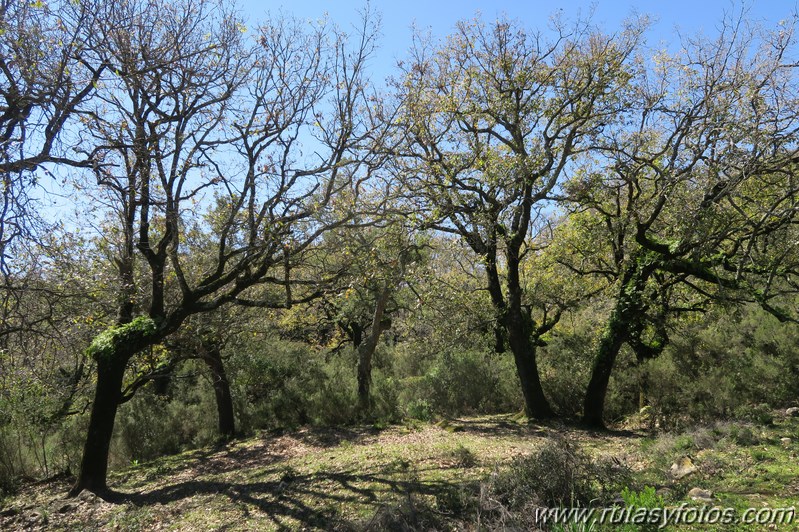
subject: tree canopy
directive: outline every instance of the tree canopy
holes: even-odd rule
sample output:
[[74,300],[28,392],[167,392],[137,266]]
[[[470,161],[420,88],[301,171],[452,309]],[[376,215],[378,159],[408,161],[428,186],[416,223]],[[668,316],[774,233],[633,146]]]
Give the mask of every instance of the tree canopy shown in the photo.
[[[743,15],[724,17],[712,36],[682,36],[677,52],[648,45],[649,19],[635,16],[618,28],[600,29],[590,20],[554,18],[546,30],[508,19],[462,21],[442,40],[418,32],[387,83],[376,80],[370,66],[379,43],[380,17],[367,5],[354,27],[344,30],[325,18],[309,22],[278,13],[249,28],[228,0],[111,0],[24,2],[0,1],[0,271],[0,408],[0,448],[13,421],[27,418],[44,442],[77,417],[87,426],[74,494],[84,489],[105,494],[116,421],[137,395],[154,404],[174,400],[179,376],[199,391],[203,374],[213,389],[222,437],[267,423],[337,422],[519,408],[532,420],[576,413],[591,427],[604,427],[615,374],[638,371],[639,401],[626,401],[625,413],[658,395],[657,359],[677,359],[668,378],[691,366],[671,349],[706,323],[726,323],[750,312],[784,323],[785,346],[795,332],[799,278],[799,90],[794,21],[772,29],[750,24]],[[40,209],[40,198],[64,192],[76,216]],[[777,346],[779,364],[792,367],[793,359]],[[697,367],[718,354],[697,354]],[[621,364],[627,348],[636,369]]]

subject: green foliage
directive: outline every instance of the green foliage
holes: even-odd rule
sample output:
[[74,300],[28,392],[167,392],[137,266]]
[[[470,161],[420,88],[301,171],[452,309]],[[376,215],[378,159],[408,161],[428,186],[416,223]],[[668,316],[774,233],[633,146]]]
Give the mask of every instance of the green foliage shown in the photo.
[[554,409],[562,415],[577,416],[581,414],[583,399],[590,375],[605,312],[600,301],[596,301],[591,307],[580,310],[562,320],[544,348],[539,350],[539,366],[544,389]]
[[416,399],[407,404],[405,412],[406,416],[409,418],[421,421],[431,421],[434,417],[433,408],[427,400],[423,399]]
[[191,362],[172,378],[169,395],[159,395],[150,387],[144,388],[130,401],[121,406],[118,414],[117,427],[112,448],[112,463],[116,466],[123,466],[133,461],[146,462],[159,456],[179,453],[185,450],[213,443],[218,438],[215,399],[210,383],[199,377],[205,369]]
[[519,391],[511,354],[496,354],[484,351],[452,348],[438,353],[432,353],[432,359],[420,365],[419,370],[423,375],[403,376],[403,387],[399,398],[401,404],[406,405],[406,415],[417,419],[428,420],[435,416],[454,416],[463,414],[508,412],[519,408],[521,395]]
[[628,507],[645,508],[662,508],[665,504],[663,497],[657,494],[655,488],[651,486],[646,486],[639,491],[634,490],[627,487],[623,488],[621,492],[621,497]]
[[594,519],[594,521],[585,521],[562,523],[557,523],[551,528],[552,532],[592,532],[599,530],[599,526]]
[[[245,338],[231,348],[228,363],[229,375],[238,418],[243,431],[314,424],[333,425],[353,422],[357,418],[356,379],[354,354],[352,350],[330,353],[305,344],[284,340],[274,336]],[[373,415],[377,421],[393,421],[399,418],[397,397],[399,393],[399,381],[392,375],[390,367],[382,367],[381,352],[377,350],[372,377]]]
[[113,357],[119,347],[128,343],[134,339],[146,337],[155,333],[157,327],[154,321],[150,318],[146,316],[138,316],[129,323],[110,327],[96,336],[90,345],[87,349],[87,354],[91,357],[96,360],[102,357]]
[[745,405],[735,410],[736,417],[754,422],[763,425],[773,425],[774,417],[771,407],[766,403],[762,403],[755,405]]
[[[647,486],[638,491],[626,487],[621,490],[621,496],[626,506],[632,510],[631,515],[634,515],[635,509],[652,509],[665,507],[665,502],[662,496],[657,495],[655,487]],[[615,526],[613,530],[619,530],[627,532],[646,531],[653,531],[659,529],[659,523],[647,523],[643,524],[624,524]]]
[[674,334],[671,343],[660,358],[647,362],[642,369],[647,373],[649,385],[647,397],[655,415],[668,427],[679,427],[695,422],[726,418],[739,418],[766,425],[773,421],[772,407],[790,406],[799,394],[799,335],[794,325],[780,323],[757,307],[751,306],[731,312],[716,311],[701,321],[685,321],[680,324],[680,334]]
[[752,446],[757,445],[760,441],[756,434],[754,432],[750,426],[740,426],[734,425],[729,427],[729,438],[739,446]]
[[459,483],[455,484],[447,484],[435,494],[436,510],[440,513],[462,517],[469,515],[479,505],[479,500],[475,492],[477,487],[475,483]]
[[467,447],[460,443],[456,448],[451,451],[450,456],[454,461],[456,466],[466,468],[472,467],[477,463],[477,459],[473,452]]

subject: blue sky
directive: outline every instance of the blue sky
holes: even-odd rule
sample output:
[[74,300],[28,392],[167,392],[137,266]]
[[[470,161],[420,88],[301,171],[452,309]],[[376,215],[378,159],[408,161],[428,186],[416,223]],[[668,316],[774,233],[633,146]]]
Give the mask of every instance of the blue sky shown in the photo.
[[[648,35],[649,45],[676,43],[676,29],[688,34],[700,31],[713,35],[724,13],[741,10],[741,2],[730,0],[625,0],[569,0],[553,1],[531,0],[496,1],[476,0],[372,0],[370,5],[383,16],[381,48],[371,64],[376,81],[391,74],[397,59],[405,56],[411,42],[411,28],[413,24],[422,29],[430,29],[434,35],[444,36],[450,33],[457,21],[473,18],[478,11],[485,20],[492,20],[504,15],[511,19],[517,19],[530,29],[545,29],[551,15],[560,9],[568,20],[587,15],[593,10],[593,22],[608,32],[618,29],[622,20],[633,13],[648,14],[656,21]],[[275,13],[279,11],[305,19],[317,19],[327,13],[332,21],[347,29],[358,19],[358,12],[366,5],[366,0],[339,0],[335,2],[319,0],[236,0],[244,16],[254,25],[269,12]],[[773,27],[779,20],[792,16],[799,0],[750,0],[745,4],[749,18]],[[55,209],[55,204],[68,200],[51,197]]]
[[[656,21],[648,35],[649,45],[676,42],[676,29],[687,35],[700,31],[712,35],[725,12],[740,11],[742,2],[730,0],[621,0],[570,0],[560,1],[524,0],[506,1],[464,0],[372,0],[371,5],[383,15],[382,48],[376,59],[381,63],[377,70],[385,72],[390,71],[396,59],[403,57],[410,44],[411,27],[414,23],[421,28],[430,28],[434,35],[444,36],[449,33],[458,20],[472,18],[479,11],[484,19],[490,20],[502,15],[519,20],[530,29],[545,29],[550,16],[560,9],[569,20],[590,13],[593,5],[593,22],[607,31],[618,29],[622,20],[633,13],[648,14]],[[332,21],[346,28],[357,18],[357,13],[365,4],[365,0],[341,0],[334,2],[319,0],[275,0],[268,2],[253,0],[239,0],[239,4],[251,23],[263,18],[264,13],[281,11],[306,19],[317,19],[327,12]],[[790,17],[797,9],[798,0],[750,0],[742,5],[748,12],[748,17],[773,27],[780,20]]]

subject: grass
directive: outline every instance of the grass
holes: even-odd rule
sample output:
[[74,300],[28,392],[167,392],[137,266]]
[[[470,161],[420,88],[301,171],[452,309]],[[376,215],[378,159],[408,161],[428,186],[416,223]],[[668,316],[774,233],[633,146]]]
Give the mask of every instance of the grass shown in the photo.
[[[140,464],[111,473],[108,484],[120,495],[113,505],[88,494],[70,502],[63,499],[69,485],[66,480],[27,486],[16,496],[6,500],[0,510],[0,528],[46,528],[50,530],[154,530],[272,530],[323,529],[346,530],[408,528],[414,525],[474,529],[476,516],[464,510],[470,497],[478,497],[480,483],[518,456],[530,454],[556,435],[578,444],[593,456],[613,456],[631,466],[637,486],[666,487],[665,505],[681,505],[692,486],[712,490],[717,505],[742,510],[751,507],[789,507],[799,498],[798,420],[778,418],[770,426],[728,424],[701,428],[679,435],[650,436],[635,432],[589,433],[561,423],[542,425],[528,424],[511,416],[491,416],[451,420],[446,423],[336,429],[308,428],[286,433],[266,434],[220,447],[201,449]],[[688,454],[700,471],[677,482],[670,479],[667,471],[672,462]],[[757,442],[738,443],[742,428],[748,428]],[[782,437],[793,438],[790,443],[781,442]]]

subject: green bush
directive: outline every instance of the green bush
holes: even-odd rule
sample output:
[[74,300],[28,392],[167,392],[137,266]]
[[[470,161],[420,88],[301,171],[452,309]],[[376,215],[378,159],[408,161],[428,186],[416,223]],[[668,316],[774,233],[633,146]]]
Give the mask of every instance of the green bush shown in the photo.
[[[622,487],[630,484],[631,474],[630,469],[613,459],[593,460],[577,446],[562,438],[550,441],[532,455],[517,458],[489,478],[481,491],[481,506],[484,510],[482,518],[488,529],[522,529],[537,530],[546,523],[538,521],[536,508],[584,507],[608,504]],[[593,523],[561,523],[552,530],[595,530],[597,525]]]
[[518,410],[521,405],[521,397],[512,357],[508,354],[496,354],[484,351],[466,350],[446,350],[435,355],[423,369],[424,374],[404,376],[402,390],[398,397],[408,417],[425,420],[437,416],[453,416],[475,414],[486,414]]
[[[377,421],[384,423],[399,422],[403,416],[400,401],[400,396],[402,392],[402,381],[391,373],[391,368],[382,369],[374,367],[372,375],[372,418]],[[355,380],[353,376],[352,380],[351,389],[355,390]],[[354,374],[352,368],[348,368],[350,375]],[[356,401],[353,397],[352,401]]]
[[596,347],[604,324],[601,310],[588,309],[560,322],[552,335],[548,335],[546,347],[538,350],[538,363],[543,387],[552,406],[559,414],[567,416],[577,416],[581,414],[585,390],[590,378],[593,361],[596,354]]
[[[314,398],[321,391],[332,391],[325,386],[327,378],[323,365],[323,356],[303,344],[281,340],[277,338],[266,338],[259,341],[250,341],[234,347],[228,365],[229,377],[232,383],[232,391],[241,428],[247,433],[257,429],[269,429],[277,427],[294,427],[309,423],[314,419]],[[335,396],[329,398],[330,402],[340,407]]]
[[[632,509],[633,516],[636,509],[641,508],[649,509],[653,509],[657,508],[661,509],[665,507],[665,502],[662,496],[657,495],[656,488],[648,486],[638,491],[626,487],[621,490],[621,497],[627,507]],[[627,524],[615,527],[616,530],[631,532],[642,531],[653,531],[659,529],[659,524],[655,523],[636,524]]]
[[473,452],[462,444],[460,444],[449,453],[449,456],[454,462],[457,467],[468,468],[472,467],[477,463],[477,459]]
[[769,405],[765,403],[755,405],[744,405],[736,409],[735,414],[737,418],[753,422],[762,425],[773,425],[774,417],[772,410]]
[[7,496],[15,492],[17,487],[18,479],[15,468],[16,459],[15,452],[7,427],[0,427],[0,502]]
[[123,466],[133,461],[147,461],[162,455],[172,454],[212,443],[218,438],[218,424],[214,393],[204,365],[198,361],[189,361],[170,379],[169,394],[165,395],[157,394],[151,386],[144,387],[128,402],[122,405],[119,409],[111,457],[114,465]]
[[743,446],[753,446],[759,444],[760,440],[750,426],[743,426],[731,425],[729,428],[729,438],[738,445]]
[[434,418],[433,408],[427,400],[423,399],[415,399],[407,405],[406,414],[407,418],[415,419],[421,421],[430,421]]
[[649,377],[648,399],[657,418],[663,421],[666,428],[680,428],[697,423],[720,419],[741,418],[767,425],[773,420],[769,405],[780,407],[790,405],[799,394],[799,336],[793,324],[782,324],[756,306],[750,306],[728,311],[717,310],[702,320],[685,320],[679,324],[679,334],[672,334],[672,340],[661,357],[644,364]]

